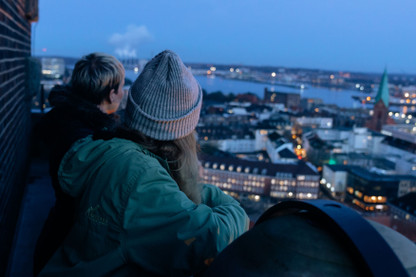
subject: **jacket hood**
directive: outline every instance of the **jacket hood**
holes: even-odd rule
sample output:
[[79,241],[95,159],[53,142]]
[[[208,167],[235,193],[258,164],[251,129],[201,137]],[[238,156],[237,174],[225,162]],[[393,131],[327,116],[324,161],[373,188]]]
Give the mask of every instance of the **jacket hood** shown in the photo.
[[103,164],[115,157],[120,150],[125,150],[117,146],[113,143],[105,143],[101,140],[92,140],[91,136],[89,136],[76,142],[66,154],[65,154],[59,167],[58,173],[59,183],[63,191],[73,197],[76,197],[80,195],[88,184],[90,179],[95,177],[97,172]]
[[[104,164],[113,163],[125,163],[126,169],[129,165],[130,157],[137,157],[137,151],[156,159],[169,173],[168,165],[166,161],[150,152],[137,143],[128,140],[116,138],[106,141],[99,139],[94,141],[91,135],[76,142],[64,156],[60,164],[58,172],[59,183],[63,191],[73,197],[77,197],[81,195],[86,188],[97,178],[102,178],[99,173]],[[114,180],[105,179],[102,183],[118,183],[120,176],[114,175],[110,178],[114,178]]]
[[118,118],[117,115],[109,115],[104,113],[95,105],[75,95],[68,86],[55,86],[51,91],[48,99],[53,109],[47,113],[37,127],[42,137],[46,143],[54,143],[54,141],[60,140],[63,135],[65,137],[72,136],[72,130],[87,129],[93,131],[103,130],[103,128],[111,130],[116,127]]

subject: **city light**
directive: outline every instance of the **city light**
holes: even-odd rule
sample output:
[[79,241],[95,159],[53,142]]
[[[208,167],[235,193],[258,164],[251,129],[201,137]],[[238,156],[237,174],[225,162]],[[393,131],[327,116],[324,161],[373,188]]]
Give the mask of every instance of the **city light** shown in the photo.
[[389,113],[390,118],[393,114],[393,112],[389,112]]
[[331,81],[332,80],[336,77],[332,74],[330,76]]
[[214,72],[216,71],[216,67],[212,66],[211,68],[210,66],[210,70],[213,72]]
[[230,68],[229,70],[230,72],[234,72],[234,68]]
[[357,83],[355,86],[357,88],[361,87],[359,86],[361,85]]
[[407,92],[403,95],[407,98],[409,97],[409,93]]
[[276,77],[276,73],[274,72],[272,72],[271,75],[272,77]]
[[137,66],[135,67],[134,68],[134,72],[137,73],[138,73],[139,69]]

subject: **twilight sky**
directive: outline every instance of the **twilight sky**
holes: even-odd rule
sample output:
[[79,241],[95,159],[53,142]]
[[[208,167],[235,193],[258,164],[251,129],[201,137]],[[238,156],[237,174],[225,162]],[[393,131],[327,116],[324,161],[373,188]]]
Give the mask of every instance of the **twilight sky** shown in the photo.
[[165,49],[171,49],[178,53],[185,62],[201,62],[219,64],[264,65],[372,72],[382,72],[386,65],[389,72],[416,74],[416,0],[316,0],[145,0],[39,0],[39,22],[34,24],[32,28],[34,55],[57,55],[77,57],[96,51],[109,53],[118,57],[135,56],[142,58],[150,58]]

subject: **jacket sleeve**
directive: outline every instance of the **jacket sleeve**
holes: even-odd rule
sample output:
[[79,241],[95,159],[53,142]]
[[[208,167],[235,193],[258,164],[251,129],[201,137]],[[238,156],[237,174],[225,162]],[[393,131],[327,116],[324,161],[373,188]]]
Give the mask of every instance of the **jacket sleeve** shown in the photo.
[[248,217],[237,201],[225,194],[219,189],[213,186],[205,185],[202,194],[202,199],[204,204],[196,205],[179,189],[176,183],[161,166],[153,166],[139,173],[136,180],[132,180],[135,184],[128,201],[124,215],[123,225],[125,236],[123,248],[127,259],[149,271],[166,276],[174,276],[189,275],[204,269],[214,257],[231,242],[248,229]]

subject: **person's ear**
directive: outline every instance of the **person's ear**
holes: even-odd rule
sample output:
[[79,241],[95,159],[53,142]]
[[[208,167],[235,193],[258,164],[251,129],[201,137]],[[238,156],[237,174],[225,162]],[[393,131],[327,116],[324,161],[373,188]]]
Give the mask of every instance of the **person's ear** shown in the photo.
[[111,89],[109,93],[109,95],[108,100],[111,105],[115,100],[116,99],[115,96],[116,96],[115,89]]

